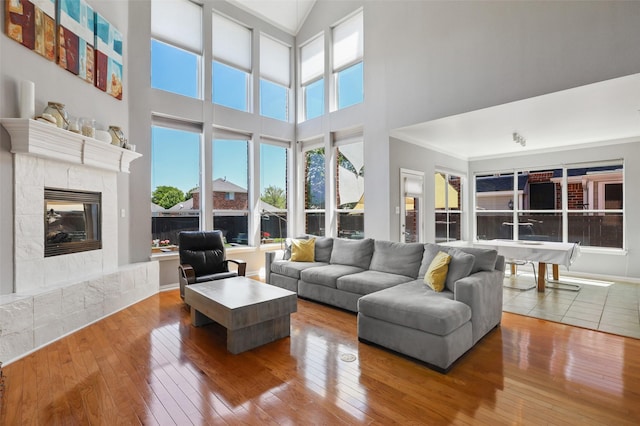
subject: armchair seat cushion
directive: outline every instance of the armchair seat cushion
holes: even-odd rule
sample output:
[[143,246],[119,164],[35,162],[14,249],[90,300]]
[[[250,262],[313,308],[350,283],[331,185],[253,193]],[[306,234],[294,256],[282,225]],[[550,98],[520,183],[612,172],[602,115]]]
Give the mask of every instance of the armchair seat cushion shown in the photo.
[[233,271],[231,272],[226,272],[196,276],[196,283],[202,283],[204,282],[216,280],[234,277],[238,276],[237,272]]

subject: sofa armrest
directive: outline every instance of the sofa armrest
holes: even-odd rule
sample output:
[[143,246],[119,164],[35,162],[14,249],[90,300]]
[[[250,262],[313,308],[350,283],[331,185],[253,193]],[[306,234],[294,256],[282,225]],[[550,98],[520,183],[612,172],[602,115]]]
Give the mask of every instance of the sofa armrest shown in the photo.
[[265,282],[270,283],[271,264],[276,260],[284,260],[284,250],[278,250],[276,251],[265,252]]
[[471,308],[472,314],[471,320],[474,344],[489,331],[501,323],[503,296],[503,288],[504,272],[500,270],[492,271],[481,271],[458,280],[455,284],[454,296],[455,300],[465,303]]
[[246,268],[247,266],[246,261],[242,260],[234,259],[227,259],[227,262],[229,262],[233,263],[237,265],[237,272],[239,276],[245,276],[246,274]]

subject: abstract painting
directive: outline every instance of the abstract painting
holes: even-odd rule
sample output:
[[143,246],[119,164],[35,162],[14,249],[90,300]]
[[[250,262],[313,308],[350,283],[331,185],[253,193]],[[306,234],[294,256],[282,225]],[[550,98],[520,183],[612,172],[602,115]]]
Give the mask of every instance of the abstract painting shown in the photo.
[[84,80],[93,84],[95,75],[94,68],[94,23],[95,15],[93,9],[83,0],[58,0],[58,17],[59,21],[58,32],[58,62],[61,67],[77,75]]
[[5,29],[8,36],[28,48],[35,51],[44,57],[52,61],[55,59],[55,0],[35,0],[31,1],[23,0],[6,0],[5,21]]
[[122,80],[123,74],[123,45],[122,34],[101,15],[96,12],[95,51],[95,63],[96,75],[95,84],[99,89],[104,91],[118,99],[122,99],[123,84]]

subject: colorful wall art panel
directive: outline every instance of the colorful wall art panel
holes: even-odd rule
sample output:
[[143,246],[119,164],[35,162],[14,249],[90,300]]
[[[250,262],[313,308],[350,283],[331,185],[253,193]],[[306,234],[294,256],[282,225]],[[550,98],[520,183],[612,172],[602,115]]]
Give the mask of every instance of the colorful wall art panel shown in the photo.
[[59,16],[58,39],[58,62],[61,67],[77,75],[81,78],[93,84],[95,75],[94,68],[94,10],[83,0],[59,0],[58,5]]
[[112,25],[98,13],[96,13],[96,40],[95,44],[96,50],[95,55],[96,75],[95,86],[118,99],[122,99],[123,84],[122,80],[123,74],[123,47],[122,34]]
[[35,51],[44,57],[52,61],[55,59],[55,0],[35,0],[31,1],[23,0],[6,0],[5,23],[6,34],[11,38],[22,44],[28,48]]

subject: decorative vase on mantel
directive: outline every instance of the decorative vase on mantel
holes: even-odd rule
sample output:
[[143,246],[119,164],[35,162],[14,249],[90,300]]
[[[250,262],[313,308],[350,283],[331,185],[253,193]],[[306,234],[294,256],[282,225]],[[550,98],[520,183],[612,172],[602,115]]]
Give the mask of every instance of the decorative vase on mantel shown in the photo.
[[120,127],[111,125],[110,124],[108,132],[111,134],[112,140],[111,144],[119,147],[124,148],[126,143],[126,139],[124,138],[124,134]]

